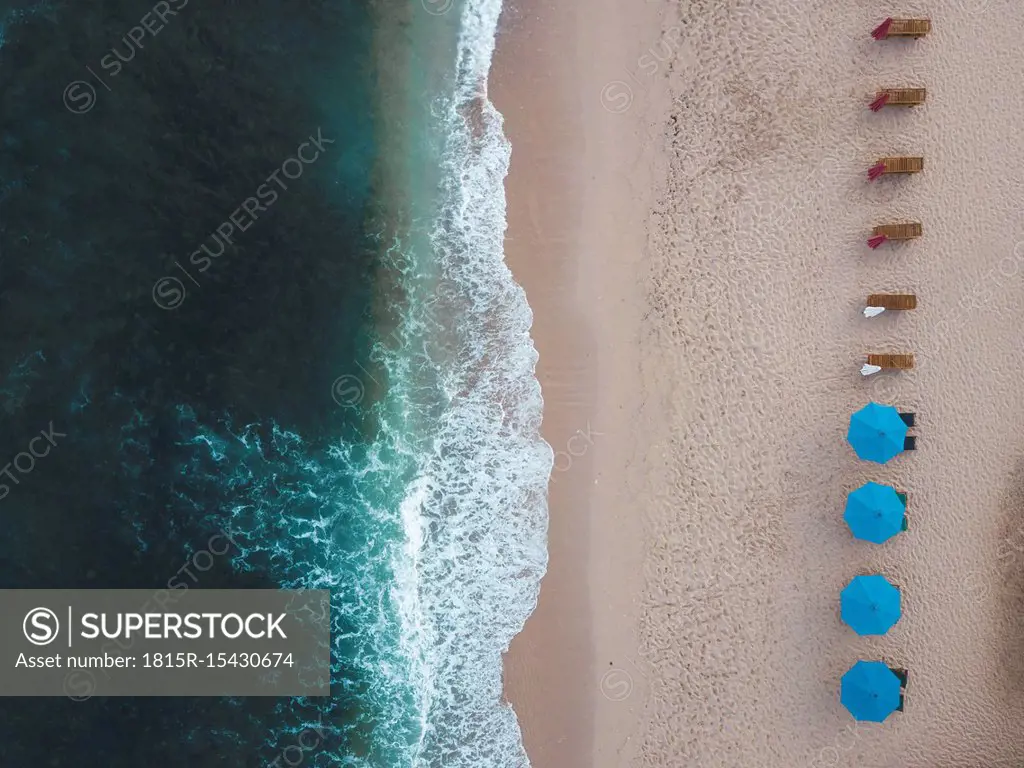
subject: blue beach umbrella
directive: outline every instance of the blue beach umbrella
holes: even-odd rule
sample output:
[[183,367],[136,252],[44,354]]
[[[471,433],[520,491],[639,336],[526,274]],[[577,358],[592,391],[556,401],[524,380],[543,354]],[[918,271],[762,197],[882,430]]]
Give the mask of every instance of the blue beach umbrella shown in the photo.
[[860,660],[841,678],[841,701],[857,721],[882,722],[893,712],[897,710],[900,704],[900,679],[884,663],[876,661],[869,662]]
[[843,621],[860,635],[884,635],[901,617],[901,594],[898,588],[894,586],[882,575],[862,575],[854,578],[841,593],[841,613]]
[[907,431],[907,426],[900,417],[897,408],[871,402],[851,416],[850,425],[847,437],[849,442],[860,459],[883,464],[902,452]]
[[905,505],[893,487],[872,482],[868,482],[848,495],[844,516],[845,521],[856,538],[879,544],[884,542],[901,531],[905,516]]

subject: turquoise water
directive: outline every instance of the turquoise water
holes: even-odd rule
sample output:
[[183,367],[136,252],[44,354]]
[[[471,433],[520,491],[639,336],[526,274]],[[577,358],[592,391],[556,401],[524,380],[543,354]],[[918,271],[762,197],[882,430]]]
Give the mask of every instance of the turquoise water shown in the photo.
[[[9,331],[0,341],[1,440],[10,457],[52,419],[68,441],[1,501],[9,527],[0,554],[1,587],[160,587],[214,532],[229,531],[236,546],[195,587],[326,587],[333,591],[332,697],[325,700],[106,700],[2,704],[0,724],[12,765],[61,765],[87,753],[106,766],[295,764],[319,766],[526,766],[516,716],[501,701],[501,654],[532,610],[546,564],[546,487],[553,454],[539,436],[541,405],[529,305],[503,261],[505,175],[511,150],[485,90],[500,10],[498,0],[381,2],[327,1],[300,7],[277,0],[252,0],[243,11],[191,2],[156,35],[131,52],[122,36],[151,7],[112,0],[90,8],[28,2],[0,5],[3,27],[0,68],[9,107],[0,118],[0,323]],[[246,197],[318,130],[332,141],[264,216],[203,269],[190,256]],[[85,112],[82,90],[64,90],[72,80],[92,83],[93,70],[106,78]],[[100,63],[111,49],[125,56],[115,76]]]
[[[409,110],[425,139],[406,160],[409,178],[429,180],[405,198],[409,226],[392,228],[384,263],[404,298],[400,316],[376,342],[373,357],[386,370],[387,394],[375,407],[379,426],[368,489],[382,487],[377,478],[390,480],[385,495],[369,503],[390,547],[352,562],[374,560],[382,577],[368,614],[388,619],[375,623],[372,676],[380,685],[373,693],[393,704],[396,691],[402,694],[388,739],[397,745],[394,765],[525,766],[518,726],[510,708],[501,705],[501,654],[533,607],[546,562],[546,486],[552,459],[550,448],[538,438],[542,404],[534,370],[536,354],[528,334],[533,315],[503,261],[505,206],[503,187],[510,151],[498,114],[485,95],[500,3],[488,1],[454,5],[443,19],[416,17],[428,29],[413,40],[413,57],[430,97],[427,110]],[[436,55],[454,37],[454,60]],[[412,703],[413,727],[399,718]]]

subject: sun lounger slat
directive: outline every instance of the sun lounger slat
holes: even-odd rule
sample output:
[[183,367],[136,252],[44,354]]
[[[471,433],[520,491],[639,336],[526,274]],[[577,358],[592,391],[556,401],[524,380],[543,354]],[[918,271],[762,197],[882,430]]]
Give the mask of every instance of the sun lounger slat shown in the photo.
[[916,106],[924,103],[926,98],[926,88],[902,88],[900,89],[883,89],[877,92],[877,97],[886,96],[885,106]]
[[873,294],[868,296],[867,302],[866,306],[882,307],[887,310],[912,310],[916,308],[917,302],[916,295],[912,294]]
[[872,233],[876,236],[880,235],[892,240],[903,240],[921,237],[923,232],[922,224],[919,222],[909,222],[905,223],[891,224],[875,226]]
[[887,33],[888,37],[898,36],[913,37],[920,37],[928,34],[931,30],[931,24],[930,19],[897,19],[893,18]]
[[868,364],[878,366],[882,368],[900,369],[905,370],[914,368],[914,358],[913,354],[869,354],[867,357]]
[[924,165],[924,161],[923,157],[913,157],[902,156],[898,157],[891,157],[881,158],[878,162],[886,167],[884,173],[911,173],[922,172]]

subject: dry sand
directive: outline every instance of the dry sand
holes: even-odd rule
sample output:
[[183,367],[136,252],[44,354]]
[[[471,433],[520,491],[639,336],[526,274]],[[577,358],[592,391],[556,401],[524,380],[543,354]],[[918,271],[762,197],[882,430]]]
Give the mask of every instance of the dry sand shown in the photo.
[[[1019,42],[1024,6],[1004,0],[936,0],[899,6],[869,2],[576,2],[540,1],[507,9],[491,87],[514,147],[509,188],[509,259],[535,310],[547,438],[558,455],[551,485],[551,565],[536,613],[513,644],[506,665],[506,689],[522,723],[528,753],[537,768],[640,766],[985,768],[1024,765],[1024,425],[1022,320],[1024,315],[1024,65]],[[911,670],[906,709],[881,725],[857,725],[839,702],[839,678],[858,658],[881,659]],[[880,466],[858,461],[844,439],[849,414],[870,399],[918,412],[918,450]],[[871,479],[908,490],[911,530],[881,547],[852,540],[841,519],[846,492]],[[881,571],[904,589],[904,619],[884,638],[859,638],[838,619],[838,593],[854,574]],[[868,32],[888,14],[931,16],[935,32],[924,40],[874,42]],[[874,223],[921,219],[925,238],[872,252],[864,244]],[[916,110],[866,110],[877,86],[928,86],[928,104]],[[868,184],[865,173],[877,156],[922,153],[924,174]],[[917,293],[919,309],[865,320],[861,313],[867,293],[898,290]],[[862,379],[857,372],[866,352],[915,352],[914,371]]]

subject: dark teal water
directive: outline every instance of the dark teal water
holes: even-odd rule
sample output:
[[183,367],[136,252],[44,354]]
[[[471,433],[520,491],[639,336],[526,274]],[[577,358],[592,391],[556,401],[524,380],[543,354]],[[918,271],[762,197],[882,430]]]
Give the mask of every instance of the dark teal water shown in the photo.
[[[332,590],[332,696],[324,699],[108,699],[0,699],[0,766],[379,766],[512,767],[527,765],[514,712],[501,701],[501,654],[533,608],[546,561],[546,490],[552,451],[539,437],[541,404],[527,302],[503,261],[504,189],[510,149],[486,90],[500,0],[285,0],[50,3],[0,1],[0,329],[0,460],[11,463],[0,477],[0,588],[166,587],[173,578],[193,588],[312,587]],[[224,555],[199,558],[225,532],[233,543]]]
[[[238,545],[191,581],[194,588],[276,586],[293,579],[303,558],[300,523],[323,513],[314,493],[344,498],[352,467],[330,451],[339,444],[356,454],[368,435],[365,409],[340,406],[332,396],[332,381],[366,361],[372,336],[370,300],[378,251],[365,226],[373,205],[372,173],[377,158],[370,58],[373,19],[367,3],[351,0],[321,2],[169,3],[178,14],[146,17],[155,34],[140,25],[154,4],[110,0],[87,3],[14,3],[4,6],[0,130],[0,456],[9,463],[43,430],[56,429],[55,446],[26,473],[15,467],[1,494],[0,584],[4,587],[161,587],[220,529],[235,531]],[[374,713],[362,710],[357,691],[366,683],[336,646],[335,696],[328,707],[266,700],[167,699],[0,700],[0,763],[11,766],[248,766],[268,764],[294,742],[304,722],[325,722],[303,764],[336,765],[328,757],[368,751],[345,725]],[[341,504],[334,532],[341,547],[361,533],[357,506]],[[254,221],[244,210],[229,244],[211,237],[250,196],[263,205]],[[342,578],[335,601],[348,599]]]

